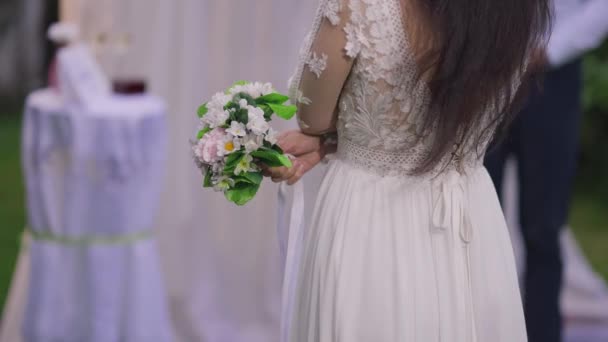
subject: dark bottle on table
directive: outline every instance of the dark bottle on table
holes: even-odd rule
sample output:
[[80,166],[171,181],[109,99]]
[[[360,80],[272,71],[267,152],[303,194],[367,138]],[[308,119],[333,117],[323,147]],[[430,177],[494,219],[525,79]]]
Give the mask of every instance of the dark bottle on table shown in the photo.
[[127,95],[142,94],[146,92],[146,83],[143,79],[127,78],[113,79],[113,89],[115,93],[120,94]]

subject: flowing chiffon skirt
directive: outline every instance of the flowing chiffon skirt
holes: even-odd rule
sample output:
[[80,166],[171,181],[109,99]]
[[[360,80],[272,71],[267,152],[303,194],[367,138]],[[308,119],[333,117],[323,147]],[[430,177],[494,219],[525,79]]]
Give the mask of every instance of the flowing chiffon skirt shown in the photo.
[[472,168],[463,175],[453,171],[429,180],[409,177],[384,177],[341,160],[333,160],[321,186],[310,225],[303,229],[299,256],[291,267],[294,281],[293,291],[286,291],[284,306],[286,310],[283,339],[293,342],[487,342],[521,342],[527,340],[513,252],[507,228],[492,182],[484,167]]

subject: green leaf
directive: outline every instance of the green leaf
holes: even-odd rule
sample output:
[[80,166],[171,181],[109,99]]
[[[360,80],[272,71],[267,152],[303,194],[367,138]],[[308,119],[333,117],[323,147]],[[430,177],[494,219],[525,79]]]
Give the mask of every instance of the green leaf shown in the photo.
[[293,105],[286,106],[284,105],[280,105],[269,103],[269,107],[280,117],[286,120],[290,119],[294,116],[297,111],[297,107]]
[[256,99],[256,103],[261,104],[276,104],[281,105],[285,103],[285,102],[289,100],[289,97],[278,93],[272,93],[260,97]]
[[241,93],[235,94],[233,98],[233,102],[236,104],[237,104],[241,101],[239,100],[245,99],[249,105],[256,105],[256,102],[249,94],[242,92]]
[[202,139],[206,133],[207,134],[210,130],[211,132],[211,128],[210,127],[206,127],[198,132],[197,137],[198,140]]
[[276,151],[282,155],[284,155],[284,151],[282,149],[279,145],[273,145],[271,148]]
[[241,123],[246,125],[248,122],[248,111],[245,109],[238,109],[234,114],[235,120]]
[[201,118],[208,113],[207,103],[205,103],[199,107],[197,111],[197,114],[199,118]]
[[249,84],[250,83],[249,81],[241,80],[240,81],[236,81],[231,87],[232,88],[236,86],[240,86]]
[[240,160],[244,155],[244,153],[240,151],[236,151],[229,155],[226,159],[226,163],[223,171],[225,175],[227,175],[232,176],[236,167]]
[[238,104],[235,103],[231,101],[227,102],[225,106],[222,108],[225,110],[229,110],[233,108],[237,109],[239,108]]
[[278,167],[283,166],[288,167],[292,167],[291,160],[285,155],[280,153],[273,149],[265,148],[261,148],[261,149],[250,154],[258,159],[268,166],[271,167]]
[[258,107],[264,111],[264,118],[267,120],[265,121],[270,121],[272,114],[274,113],[272,109],[266,104],[259,104]]
[[291,168],[293,165],[291,161],[288,157],[283,154],[279,154],[278,157],[281,164],[286,167]]
[[246,172],[248,173],[243,173],[239,176],[235,176],[234,179],[237,184],[241,183],[252,184],[257,184],[257,185],[261,184],[263,180],[263,175],[259,172]]
[[203,187],[208,188],[213,186],[211,180],[212,173],[210,169],[208,167],[207,170],[206,169],[203,185]]
[[225,196],[227,200],[236,204],[237,205],[242,206],[244,205],[254,198],[256,194],[260,187],[260,184],[249,184],[242,183],[235,185],[235,187],[226,191]]

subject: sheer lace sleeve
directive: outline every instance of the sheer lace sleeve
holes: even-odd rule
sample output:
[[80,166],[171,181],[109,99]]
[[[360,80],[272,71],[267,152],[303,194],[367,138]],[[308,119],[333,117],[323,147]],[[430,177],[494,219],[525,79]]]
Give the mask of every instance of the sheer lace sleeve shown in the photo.
[[353,29],[350,17],[351,9],[349,5],[350,0],[322,0],[311,32],[305,42],[301,53],[299,67],[290,83],[290,95],[292,102],[298,105],[298,120],[301,130],[310,134],[321,134],[334,131],[336,123],[337,104],[344,84],[352,67],[356,53],[348,42],[347,33]]

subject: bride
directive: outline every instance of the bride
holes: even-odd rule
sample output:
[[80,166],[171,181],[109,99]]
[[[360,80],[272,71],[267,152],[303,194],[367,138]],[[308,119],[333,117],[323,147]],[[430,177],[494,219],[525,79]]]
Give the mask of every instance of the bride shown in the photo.
[[[286,292],[283,341],[316,342],[492,341],[519,342],[527,340],[512,250],[506,226],[492,182],[482,164],[484,151],[496,131],[507,121],[523,91],[522,80],[526,64],[534,65],[536,49],[543,45],[550,14],[548,0],[322,0],[312,32],[304,46],[300,67],[291,83],[291,100],[298,103],[300,132],[287,132],[279,142],[287,152],[296,156],[293,167],[266,170],[273,181],[294,183],[332,150],[336,150],[322,184],[309,227],[305,228],[300,246],[288,246],[302,251],[291,266],[295,290]],[[331,133],[337,131],[337,145]]]

